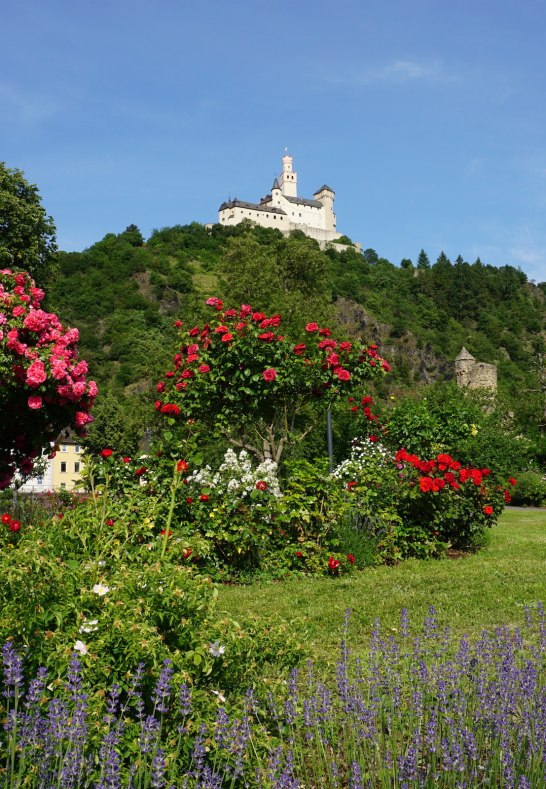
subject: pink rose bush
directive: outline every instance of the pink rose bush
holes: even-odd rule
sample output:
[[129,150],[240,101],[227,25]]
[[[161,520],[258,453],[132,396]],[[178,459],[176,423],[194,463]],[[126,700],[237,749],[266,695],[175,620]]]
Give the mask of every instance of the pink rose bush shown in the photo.
[[0,490],[9,485],[16,471],[26,475],[32,472],[34,459],[55,440],[61,429],[72,426],[78,434],[83,435],[85,427],[92,419],[90,412],[98,390],[95,382],[86,380],[88,369],[86,362],[77,358],[78,330],[64,328],[56,315],[45,311],[40,306],[45,294],[26,273],[2,269],[0,273],[0,410],[2,417],[0,428]]

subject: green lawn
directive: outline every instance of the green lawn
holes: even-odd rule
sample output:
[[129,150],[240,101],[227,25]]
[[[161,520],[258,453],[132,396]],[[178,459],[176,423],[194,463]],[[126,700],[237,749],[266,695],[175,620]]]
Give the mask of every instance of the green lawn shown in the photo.
[[222,587],[220,591],[220,607],[237,619],[250,615],[258,618],[275,616],[290,623],[293,632],[309,643],[318,660],[330,662],[336,658],[344,612],[348,606],[353,611],[350,643],[354,651],[364,650],[375,618],[379,617],[384,628],[394,633],[398,630],[400,610],[407,607],[414,622],[422,620],[431,604],[436,606],[441,623],[450,625],[455,634],[473,634],[500,624],[517,625],[523,623],[523,606],[542,600],[546,603],[546,511],[507,510],[493,531],[490,545],[480,553],[453,560],[410,560],[394,567],[377,567],[340,579],[306,578],[236,587]]

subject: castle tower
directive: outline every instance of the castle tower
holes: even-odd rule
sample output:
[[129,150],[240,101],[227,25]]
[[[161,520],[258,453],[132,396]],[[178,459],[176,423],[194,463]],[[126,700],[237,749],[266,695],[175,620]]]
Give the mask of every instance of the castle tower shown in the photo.
[[280,178],[280,187],[283,194],[288,197],[297,197],[297,173],[293,169],[293,158],[286,152],[282,159],[282,172]]
[[461,387],[469,386],[472,379],[472,375],[476,362],[475,358],[470,354],[464,346],[463,347],[455,360],[455,373],[457,385]]
[[276,205],[281,205],[281,199],[282,191],[279,185],[278,179],[275,178],[271,191],[271,196],[272,202]]
[[336,217],[333,208],[335,193],[330,187],[325,184],[313,195],[315,199],[321,203],[324,208],[325,229],[329,231],[336,231]]

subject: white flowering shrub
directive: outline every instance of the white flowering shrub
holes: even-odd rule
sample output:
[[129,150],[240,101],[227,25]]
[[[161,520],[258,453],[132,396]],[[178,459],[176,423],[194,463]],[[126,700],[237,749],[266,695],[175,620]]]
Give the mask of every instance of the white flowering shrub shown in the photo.
[[271,460],[266,460],[254,467],[248,453],[244,450],[240,451],[238,455],[231,447],[225,454],[224,459],[216,472],[208,465],[196,470],[188,476],[188,489],[194,487],[211,489],[217,497],[221,496],[236,497],[252,502],[251,495],[256,489],[266,491],[272,496],[278,498],[282,495],[277,476],[277,463]]
[[376,471],[387,467],[392,458],[388,450],[378,441],[371,441],[368,437],[355,439],[353,442],[350,457],[340,463],[333,472],[333,476],[346,484],[353,483],[361,483],[371,474]]

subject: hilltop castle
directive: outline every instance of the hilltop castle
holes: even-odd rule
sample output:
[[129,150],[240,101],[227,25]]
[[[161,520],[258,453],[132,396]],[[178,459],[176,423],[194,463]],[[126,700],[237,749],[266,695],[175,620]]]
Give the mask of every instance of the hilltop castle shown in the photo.
[[235,225],[247,219],[263,227],[275,228],[286,234],[294,230],[300,230],[308,236],[317,240],[322,246],[341,237],[336,228],[336,217],[333,206],[335,193],[329,186],[325,185],[315,192],[312,199],[297,197],[297,174],[293,169],[293,158],[287,152],[282,159],[282,172],[279,178],[275,178],[270,194],[262,198],[259,203],[246,202],[236,199],[223,202],[219,209],[219,223],[224,226]]

